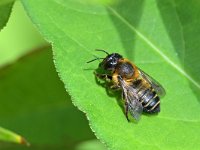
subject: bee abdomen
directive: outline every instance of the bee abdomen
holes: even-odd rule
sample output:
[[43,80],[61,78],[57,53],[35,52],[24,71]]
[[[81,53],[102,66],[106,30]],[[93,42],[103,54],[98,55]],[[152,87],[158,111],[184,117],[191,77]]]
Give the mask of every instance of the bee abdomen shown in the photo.
[[143,111],[147,113],[156,113],[160,112],[160,98],[156,95],[156,97],[152,98],[149,102],[147,106],[146,104],[143,108]]
[[142,90],[142,95],[140,95],[140,102],[142,103],[143,107],[143,112],[150,113],[156,113],[160,111],[160,99],[156,93],[156,92],[151,89],[145,89],[147,90]]

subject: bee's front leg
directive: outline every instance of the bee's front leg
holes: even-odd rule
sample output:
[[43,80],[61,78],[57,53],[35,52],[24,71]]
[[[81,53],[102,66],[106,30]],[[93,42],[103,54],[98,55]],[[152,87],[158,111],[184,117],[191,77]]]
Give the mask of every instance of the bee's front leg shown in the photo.
[[115,90],[119,90],[120,88],[120,86],[118,85],[112,85],[111,84],[110,89]]
[[99,78],[99,79],[108,80],[112,80],[112,76],[107,74],[101,74],[94,72],[95,76]]

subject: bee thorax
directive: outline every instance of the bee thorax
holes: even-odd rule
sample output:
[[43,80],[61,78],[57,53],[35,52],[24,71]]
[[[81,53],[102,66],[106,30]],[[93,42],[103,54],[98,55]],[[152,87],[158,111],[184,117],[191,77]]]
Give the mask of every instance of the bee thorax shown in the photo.
[[121,63],[118,65],[118,69],[117,70],[119,75],[123,77],[124,78],[128,79],[132,78],[132,77],[134,74],[134,69],[132,65],[130,63],[126,62],[125,63]]

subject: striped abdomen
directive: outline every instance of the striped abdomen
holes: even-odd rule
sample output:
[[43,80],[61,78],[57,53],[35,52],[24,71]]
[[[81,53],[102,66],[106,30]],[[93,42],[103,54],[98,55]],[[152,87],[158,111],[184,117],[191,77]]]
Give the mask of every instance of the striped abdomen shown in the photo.
[[137,80],[133,82],[133,87],[139,91],[137,91],[139,99],[139,100],[143,107],[143,112],[150,113],[155,113],[160,112],[160,99],[154,90],[151,86],[151,85],[142,80]]

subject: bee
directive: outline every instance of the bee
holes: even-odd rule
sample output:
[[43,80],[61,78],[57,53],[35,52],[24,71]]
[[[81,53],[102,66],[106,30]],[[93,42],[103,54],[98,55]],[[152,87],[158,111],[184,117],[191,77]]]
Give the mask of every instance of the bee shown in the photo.
[[128,121],[130,121],[128,115],[129,111],[131,115],[137,122],[139,120],[142,113],[154,114],[160,112],[160,98],[164,96],[165,95],[165,91],[163,87],[154,79],[143,71],[129,60],[125,58],[121,55],[117,53],[112,53],[110,54],[104,50],[96,49],[97,51],[101,51],[108,55],[104,58],[100,58],[96,57],[96,58],[92,60],[87,62],[88,63],[92,62],[96,60],[102,60],[99,64],[99,68],[104,71],[102,72],[104,73],[99,73],[95,72],[95,76],[100,79],[102,79],[106,81],[111,83],[110,89],[121,89],[122,93],[122,98],[124,101],[125,115]]

